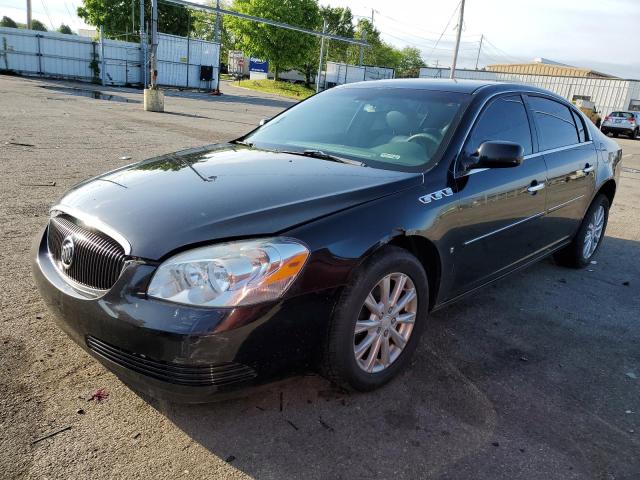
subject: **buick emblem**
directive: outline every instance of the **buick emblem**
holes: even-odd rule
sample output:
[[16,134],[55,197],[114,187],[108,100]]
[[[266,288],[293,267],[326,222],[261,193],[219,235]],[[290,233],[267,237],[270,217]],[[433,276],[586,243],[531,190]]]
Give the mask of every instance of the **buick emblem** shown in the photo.
[[70,268],[72,264],[74,255],[74,250],[75,248],[72,236],[67,236],[63,241],[61,247],[61,254],[60,258],[62,266],[66,269]]

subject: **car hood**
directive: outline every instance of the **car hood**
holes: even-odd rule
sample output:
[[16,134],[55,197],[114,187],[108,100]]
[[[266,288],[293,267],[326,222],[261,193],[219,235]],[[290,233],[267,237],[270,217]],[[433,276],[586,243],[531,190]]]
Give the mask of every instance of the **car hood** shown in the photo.
[[77,185],[60,200],[60,207],[96,220],[116,231],[130,243],[132,256],[158,260],[181,246],[223,239],[276,234],[311,220],[385,196],[421,183],[423,174],[399,172],[358,166],[294,155],[225,144],[187,150],[152,159],[116,170]]

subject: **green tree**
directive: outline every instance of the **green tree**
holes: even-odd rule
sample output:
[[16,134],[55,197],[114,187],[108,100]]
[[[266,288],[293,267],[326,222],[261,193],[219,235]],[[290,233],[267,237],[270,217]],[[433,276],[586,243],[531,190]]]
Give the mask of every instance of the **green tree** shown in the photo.
[[[353,38],[354,34],[353,17],[349,8],[324,6],[320,8],[320,15],[318,19],[318,23],[314,29],[318,31],[322,31],[324,20],[327,20],[327,33],[344,37]],[[318,66],[320,45],[321,39],[317,36],[314,41],[315,45],[307,50],[306,54],[302,60],[295,68],[305,77],[305,85],[309,88],[311,81],[311,77],[316,73]],[[325,40],[325,61],[346,62],[349,44],[336,40]]]
[[4,15],[0,21],[0,27],[18,28],[17,24],[14,20],[9,17],[5,16]]
[[67,34],[74,34],[74,33],[69,26],[65,24],[61,24],[57,31],[60,33]]
[[[123,34],[130,32],[133,41],[139,41],[139,37],[132,31],[132,13],[135,29],[139,29],[139,8],[132,9],[131,0],[83,0],[83,5],[77,9],[78,16],[88,24],[98,27],[103,26],[106,38],[122,38]],[[158,7],[158,32],[182,36],[187,36],[190,22],[188,8],[160,3]],[[147,1],[145,5],[145,19],[149,20],[151,16],[151,2]]]
[[405,47],[400,52],[401,56],[400,63],[397,68],[396,73],[396,77],[401,78],[418,78],[420,68],[426,66],[424,61],[421,56],[420,50],[414,47]]
[[[321,17],[327,21],[327,32],[336,35],[349,38],[354,38],[355,30],[353,23],[353,16],[351,11],[347,6],[346,8],[325,6],[321,8]],[[331,40],[326,43],[326,59],[330,61],[341,62],[346,62],[349,48],[349,44],[345,42],[336,40]],[[318,27],[322,28],[322,24]]]
[[[199,11],[194,11],[191,15],[191,34],[193,37],[209,41],[215,41],[215,29],[216,17],[215,13]],[[221,14],[220,23],[220,32],[221,62],[227,64],[228,54],[230,49],[235,49],[235,40],[227,26],[226,17]],[[221,8],[227,8],[230,6],[225,2],[220,2]],[[209,3],[211,6],[215,5],[215,0],[210,0]]]
[[[269,60],[276,81],[281,71],[301,64],[310,50],[315,48],[316,44],[315,38],[311,35],[238,18],[232,17],[227,19],[227,26],[235,39],[239,48],[249,55]],[[286,23],[304,28],[311,29],[317,28],[319,21],[319,8],[316,0],[234,0],[232,8],[238,12]]]
[[46,32],[48,31],[46,27],[43,23],[36,19],[33,19],[32,21],[32,25],[31,29],[37,31],[41,31]]

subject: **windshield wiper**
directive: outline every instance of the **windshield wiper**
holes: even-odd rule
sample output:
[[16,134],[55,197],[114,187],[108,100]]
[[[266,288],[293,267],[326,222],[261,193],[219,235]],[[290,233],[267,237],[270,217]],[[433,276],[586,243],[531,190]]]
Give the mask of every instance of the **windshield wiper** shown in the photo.
[[306,149],[308,150],[300,151],[278,150],[277,149],[277,153],[283,153],[304,156],[314,158],[342,163],[359,166],[366,167],[365,163],[354,160],[352,160],[326,153],[320,150]]

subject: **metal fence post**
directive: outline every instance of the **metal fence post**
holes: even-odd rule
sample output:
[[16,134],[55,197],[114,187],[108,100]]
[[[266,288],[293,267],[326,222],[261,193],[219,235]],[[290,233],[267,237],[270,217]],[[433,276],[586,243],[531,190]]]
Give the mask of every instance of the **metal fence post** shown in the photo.
[[[318,73],[316,84],[316,93],[318,93],[320,89],[320,80],[322,69],[324,53],[325,37],[324,34],[321,39],[320,58],[319,60]],[[327,29],[327,21],[328,20],[324,19],[323,24],[323,28],[322,33],[325,34]]]
[[104,30],[103,26],[100,26],[100,45],[101,67],[101,80],[103,87],[106,83],[106,67],[104,43]]
[[190,32],[188,32],[187,35],[187,52],[186,73],[186,87],[189,88],[189,77],[190,57]]
[[42,67],[42,63],[41,42],[41,36],[40,34],[36,34],[37,43],[38,67],[38,74],[41,75],[43,74]]

